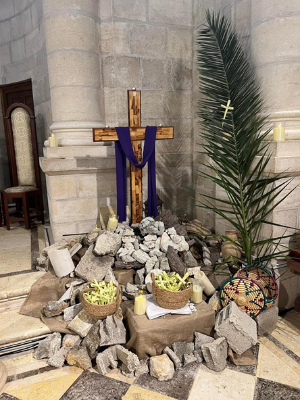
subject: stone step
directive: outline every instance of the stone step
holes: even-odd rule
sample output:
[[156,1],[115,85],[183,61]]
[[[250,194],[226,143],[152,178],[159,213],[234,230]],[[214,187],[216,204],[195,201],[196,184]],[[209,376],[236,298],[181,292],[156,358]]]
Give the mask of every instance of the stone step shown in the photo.
[[44,272],[34,271],[29,271],[28,273],[24,273],[15,275],[7,276],[0,278],[0,302],[7,300],[12,299],[18,298],[22,296],[27,296],[29,293],[32,285],[41,277],[45,274]]

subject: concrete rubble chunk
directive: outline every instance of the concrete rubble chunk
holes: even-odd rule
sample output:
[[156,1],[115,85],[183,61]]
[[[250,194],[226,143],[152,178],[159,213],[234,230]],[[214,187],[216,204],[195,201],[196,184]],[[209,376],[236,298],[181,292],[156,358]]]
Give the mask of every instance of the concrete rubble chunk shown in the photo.
[[163,354],[163,355],[151,357],[150,360],[149,364],[150,370],[150,375],[156,378],[160,381],[164,381],[169,380],[173,378],[175,372],[173,363],[167,355],[168,354]]
[[109,268],[104,278],[104,280],[108,282],[112,281],[115,285],[118,285],[118,282],[114,274],[114,273],[111,268]]
[[177,356],[173,350],[172,350],[168,347],[166,347],[163,351],[164,354],[168,354],[167,355],[171,360],[173,363],[175,367],[175,370],[179,369],[181,366],[181,360]]
[[164,230],[164,226],[163,222],[159,221],[154,221],[153,217],[147,217],[143,219],[139,225],[139,227],[140,231],[143,236],[150,235],[155,235],[160,236],[163,234]]
[[124,346],[117,345],[116,349],[116,353],[118,360],[122,361],[126,366],[129,372],[134,372],[136,369],[140,364],[140,362],[136,354],[133,353],[123,347]]
[[105,346],[109,346],[119,344],[126,344],[126,330],[122,320],[117,318],[116,316],[108,316],[107,318],[101,321],[99,331],[100,339],[101,337],[100,343],[100,347]]
[[189,276],[193,276],[196,277],[198,273],[199,274],[201,270],[201,267],[195,267],[193,268],[187,268],[187,272],[189,273]]
[[227,352],[227,343],[225,338],[222,337],[210,343],[202,344],[201,349],[202,353],[208,367],[216,372],[220,372],[224,370],[226,366]]
[[65,362],[65,357],[71,349],[70,347],[62,347],[50,358],[47,360],[48,364],[57,368],[62,368]]
[[81,293],[86,286],[86,281],[85,283],[74,288],[73,289],[70,299],[70,305],[72,306],[80,303],[80,297]]
[[199,350],[194,350],[194,352],[193,353],[198,363],[202,363],[203,362],[203,358],[201,349],[197,349]]
[[83,309],[81,304],[75,304],[75,305],[68,307],[64,310],[64,320],[66,321],[70,321],[74,319],[79,312]]
[[86,314],[85,310],[81,310],[77,315],[67,326],[68,328],[78,334],[83,338],[87,335],[89,331],[96,322],[96,320],[95,320]]
[[218,311],[222,309],[221,304],[219,298],[219,292],[215,292],[209,300],[208,304],[212,307],[214,311]]
[[60,349],[61,345],[62,338],[60,333],[56,332],[55,332],[42,341],[37,348],[34,353],[34,357],[38,360],[46,358],[50,358]]
[[63,239],[62,241],[56,242],[52,245],[44,248],[42,252],[42,255],[46,257],[48,256],[49,252],[57,250],[61,250],[68,247],[68,243],[67,241]]
[[150,252],[150,249],[145,245],[144,244],[140,244],[139,246],[142,251],[148,253]]
[[143,251],[141,250],[137,250],[132,253],[132,257],[138,262],[142,264],[145,264],[149,258],[149,255]]
[[241,355],[239,355],[234,352],[233,352],[231,348],[228,348],[228,357],[232,364],[239,366],[248,366],[257,365],[257,360],[254,354],[251,349],[249,349],[244,353]]
[[268,309],[264,311],[256,317],[258,336],[261,336],[266,334],[270,334],[275,330],[278,319],[278,307],[273,305]]
[[128,237],[122,237],[122,243],[126,244],[129,243],[133,243],[133,245],[136,241],[136,238],[131,236],[126,236]]
[[66,360],[69,365],[79,367],[77,368],[87,369],[92,368],[92,364],[86,348],[84,347],[78,347],[80,348],[75,347],[75,348],[70,349],[66,356]]
[[96,362],[98,370],[101,375],[106,375],[111,367],[112,369],[117,368],[117,363],[116,346],[112,346],[100,353],[98,355],[96,358]]
[[101,341],[100,332],[99,334],[100,325],[102,321],[98,320],[92,327],[89,331],[87,335],[83,340],[82,342],[82,346],[86,348],[89,355],[89,356],[92,360],[95,359],[98,353],[98,349]]
[[227,341],[229,346],[238,354],[243,354],[247,350],[257,343],[257,326],[255,321],[249,316],[239,308],[235,302],[232,302],[229,304],[219,312],[217,316],[215,325],[215,329],[217,333],[220,337],[225,337]]
[[145,268],[146,274],[147,274],[154,268],[155,264],[157,261],[158,260],[156,256],[154,256],[150,258],[146,261]]
[[168,229],[167,228],[166,233],[169,235],[176,235],[177,233],[175,228],[173,227],[172,227]]
[[143,269],[140,269],[136,271],[135,280],[135,284],[138,285],[143,285],[144,283],[145,278],[144,276],[145,272],[145,268],[141,268]]
[[97,237],[98,238],[100,231],[92,231],[86,235],[82,240],[82,244],[87,247],[88,247],[96,242]]
[[167,257],[159,257],[159,268],[163,271],[169,272],[170,270],[169,262]]
[[148,235],[144,237],[144,241],[147,246],[147,242],[155,242],[157,239],[157,235]]
[[111,231],[105,231],[105,232],[99,235],[96,241],[94,250],[94,254],[98,255],[99,256],[103,256],[108,255],[115,256],[121,245],[122,241],[122,235],[120,234],[115,233]]
[[81,339],[79,335],[66,334],[63,339],[62,344],[63,347],[72,347],[79,346],[81,342]]
[[94,278],[98,281],[103,280],[109,269],[113,266],[114,262],[114,258],[109,256],[98,257],[93,254],[93,245],[91,245],[85,254],[81,259],[75,270],[76,275],[86,281],[91,282]]
[[183,359],[183,365],[184,367],[189,364],[193,362],[197,362],[198,361],[196,356],[192,353],[193,354],[184,354]]
[[149,256],[152,257],[157,256],[155,257],[160,257],[164,254],[157,248],[154,249],[149,252]]
[[123,233],[123,236],[134,236],[134,231],[131,229],[125,229]]
[[194,333],[195,339],[195,350],[196,350],[200,349],[203,344],[205,344],[213,342],[215,339],[213,337],[197,332]]
[[57,301],[49,301],[42,309],[43,314],[47,317],[53,317],[62,314],[64,311],[68,306],[68,305],[66,302],[62,301],[61,302]]
[[172,349],[178,358],[180,359],[181,363],[183,362],[183,358],[184,354],[192,354],[194,350],[194,343],[192,342],[174,342],[172,345]]
[[183,261],[187,269],[188,268],[196,268],[198,266],[197,261],[189,250],[184,252],[183,253]]
[[135,372],[135,376],[138,377],[144,374],[148,374],[149,373],[149,369],[148,360],[140,360],[140,365],[136,368]]
[[122,374],[123,375],[129,378],[133,378],[134,376],[134,372],[130,371],[124,363],[123,362],[120,369]]
[[147,290],[150,293],[152,293],[152,282],[151,273],[154,273],[155,276],[160,275],[161,275],[163,271],[159,269],[153,269],[148,274],[145,279],[145,282]]

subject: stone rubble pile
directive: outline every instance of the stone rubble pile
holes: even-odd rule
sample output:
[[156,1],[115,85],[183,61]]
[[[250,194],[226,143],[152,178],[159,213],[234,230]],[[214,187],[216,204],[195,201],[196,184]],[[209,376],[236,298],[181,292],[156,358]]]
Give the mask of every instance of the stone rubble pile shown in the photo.
[[88,234],[74,237],[70,240],[63,240],[44,249],[42,255],[38,260],[38,269],[46,271],[51,268],[49,253],[54,250],[69,249],[74,265],[74,270],[69,276],[78,278],[67,285],[68,293],[62,301],[52,301],[44,305],[42,312],[46,317],[51,318],[60,315],[68,323],[67,327],[73,334],[53,333],[44,340],[35,351],[35,359],[47,359],[50,366],[61,368],[65,363],[84,369],[88,369],[96,365],[99,373],[105,375],[112,369],[119,368],[122,374],[129,377],[138,376],[148,373],[159,380],[168,380],[173,378],[175,371],[193,362],[200,363],[205,362],[206,366],[216,372],[222,371],[226,365],[228,357],[231,362],[253,362],[254,355],[251,350],[257,342],[257,335],[268,333],[275,328],[279,310],[274,306],[264,312],[254,320],[245,313],[233,302],[222,310],[217,292],[210,298],[208,304],[216,311],[215,337],[206,335],[200,332],[194,332],[194,342],[176,342],[165,348],[161,355],[151,357],[147,360],[139,360],[135,354],[123,347],[126,343],[126,330],[120,312],[103,320],[95,320],[88,316],[80,304],[80,295],[86,284],[94,279],[101,280],[112,280],[117,283],[116,277],[123,276],[122,288],[123,300],[133,300],[138,289],[143,289],[152,292],[151,273],[158,275],[165,271],[174,271],[183,276],[186,270],[194,277],[202,267],[210,267],[212,263],[211,255],[217,253],[216,258],[221,257],[216,249],[220,247],[220,242],[211,236],[211,232],[195,219],[183,226],[171,212],[166,211],[154,219],[149,217],[143,219],[141,223],[129,226],[124,223],[118,224],[116,231],[93,231]]

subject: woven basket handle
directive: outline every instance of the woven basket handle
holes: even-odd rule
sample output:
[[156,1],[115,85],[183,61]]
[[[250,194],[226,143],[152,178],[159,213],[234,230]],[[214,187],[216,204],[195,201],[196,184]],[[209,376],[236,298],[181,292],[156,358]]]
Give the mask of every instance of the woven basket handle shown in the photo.
[[152,284],[155,284],[155,277],[156,277],[154,273],[152,272],[151,271],[151,276]]
[[117,290],[117,300],[116,298],[117,306],[117,310],[118,310],[121,304],[122,300],[122,290],[120,285],[118,285]]

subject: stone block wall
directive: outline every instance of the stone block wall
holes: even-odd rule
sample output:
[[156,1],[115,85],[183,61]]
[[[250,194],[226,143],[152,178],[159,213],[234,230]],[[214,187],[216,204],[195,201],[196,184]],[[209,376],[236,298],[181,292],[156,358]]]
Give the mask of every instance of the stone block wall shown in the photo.
[[[11,1],[0,1],[0,84],[6,84],[18,82],[31,79],[32,83],[36,122],[39,154],[43,155],[43,146],[45,139],[49,136],[51,121],[51,111],[47,61],[46,58],[42,0],[9,0]],[[4,131],[3,119],[1,114],[0,119],[0,190],[10,185],[10,181]],[[44,197],[44,205],[47,209],[47,202],[45,176],[42,172],[42,177]]]

